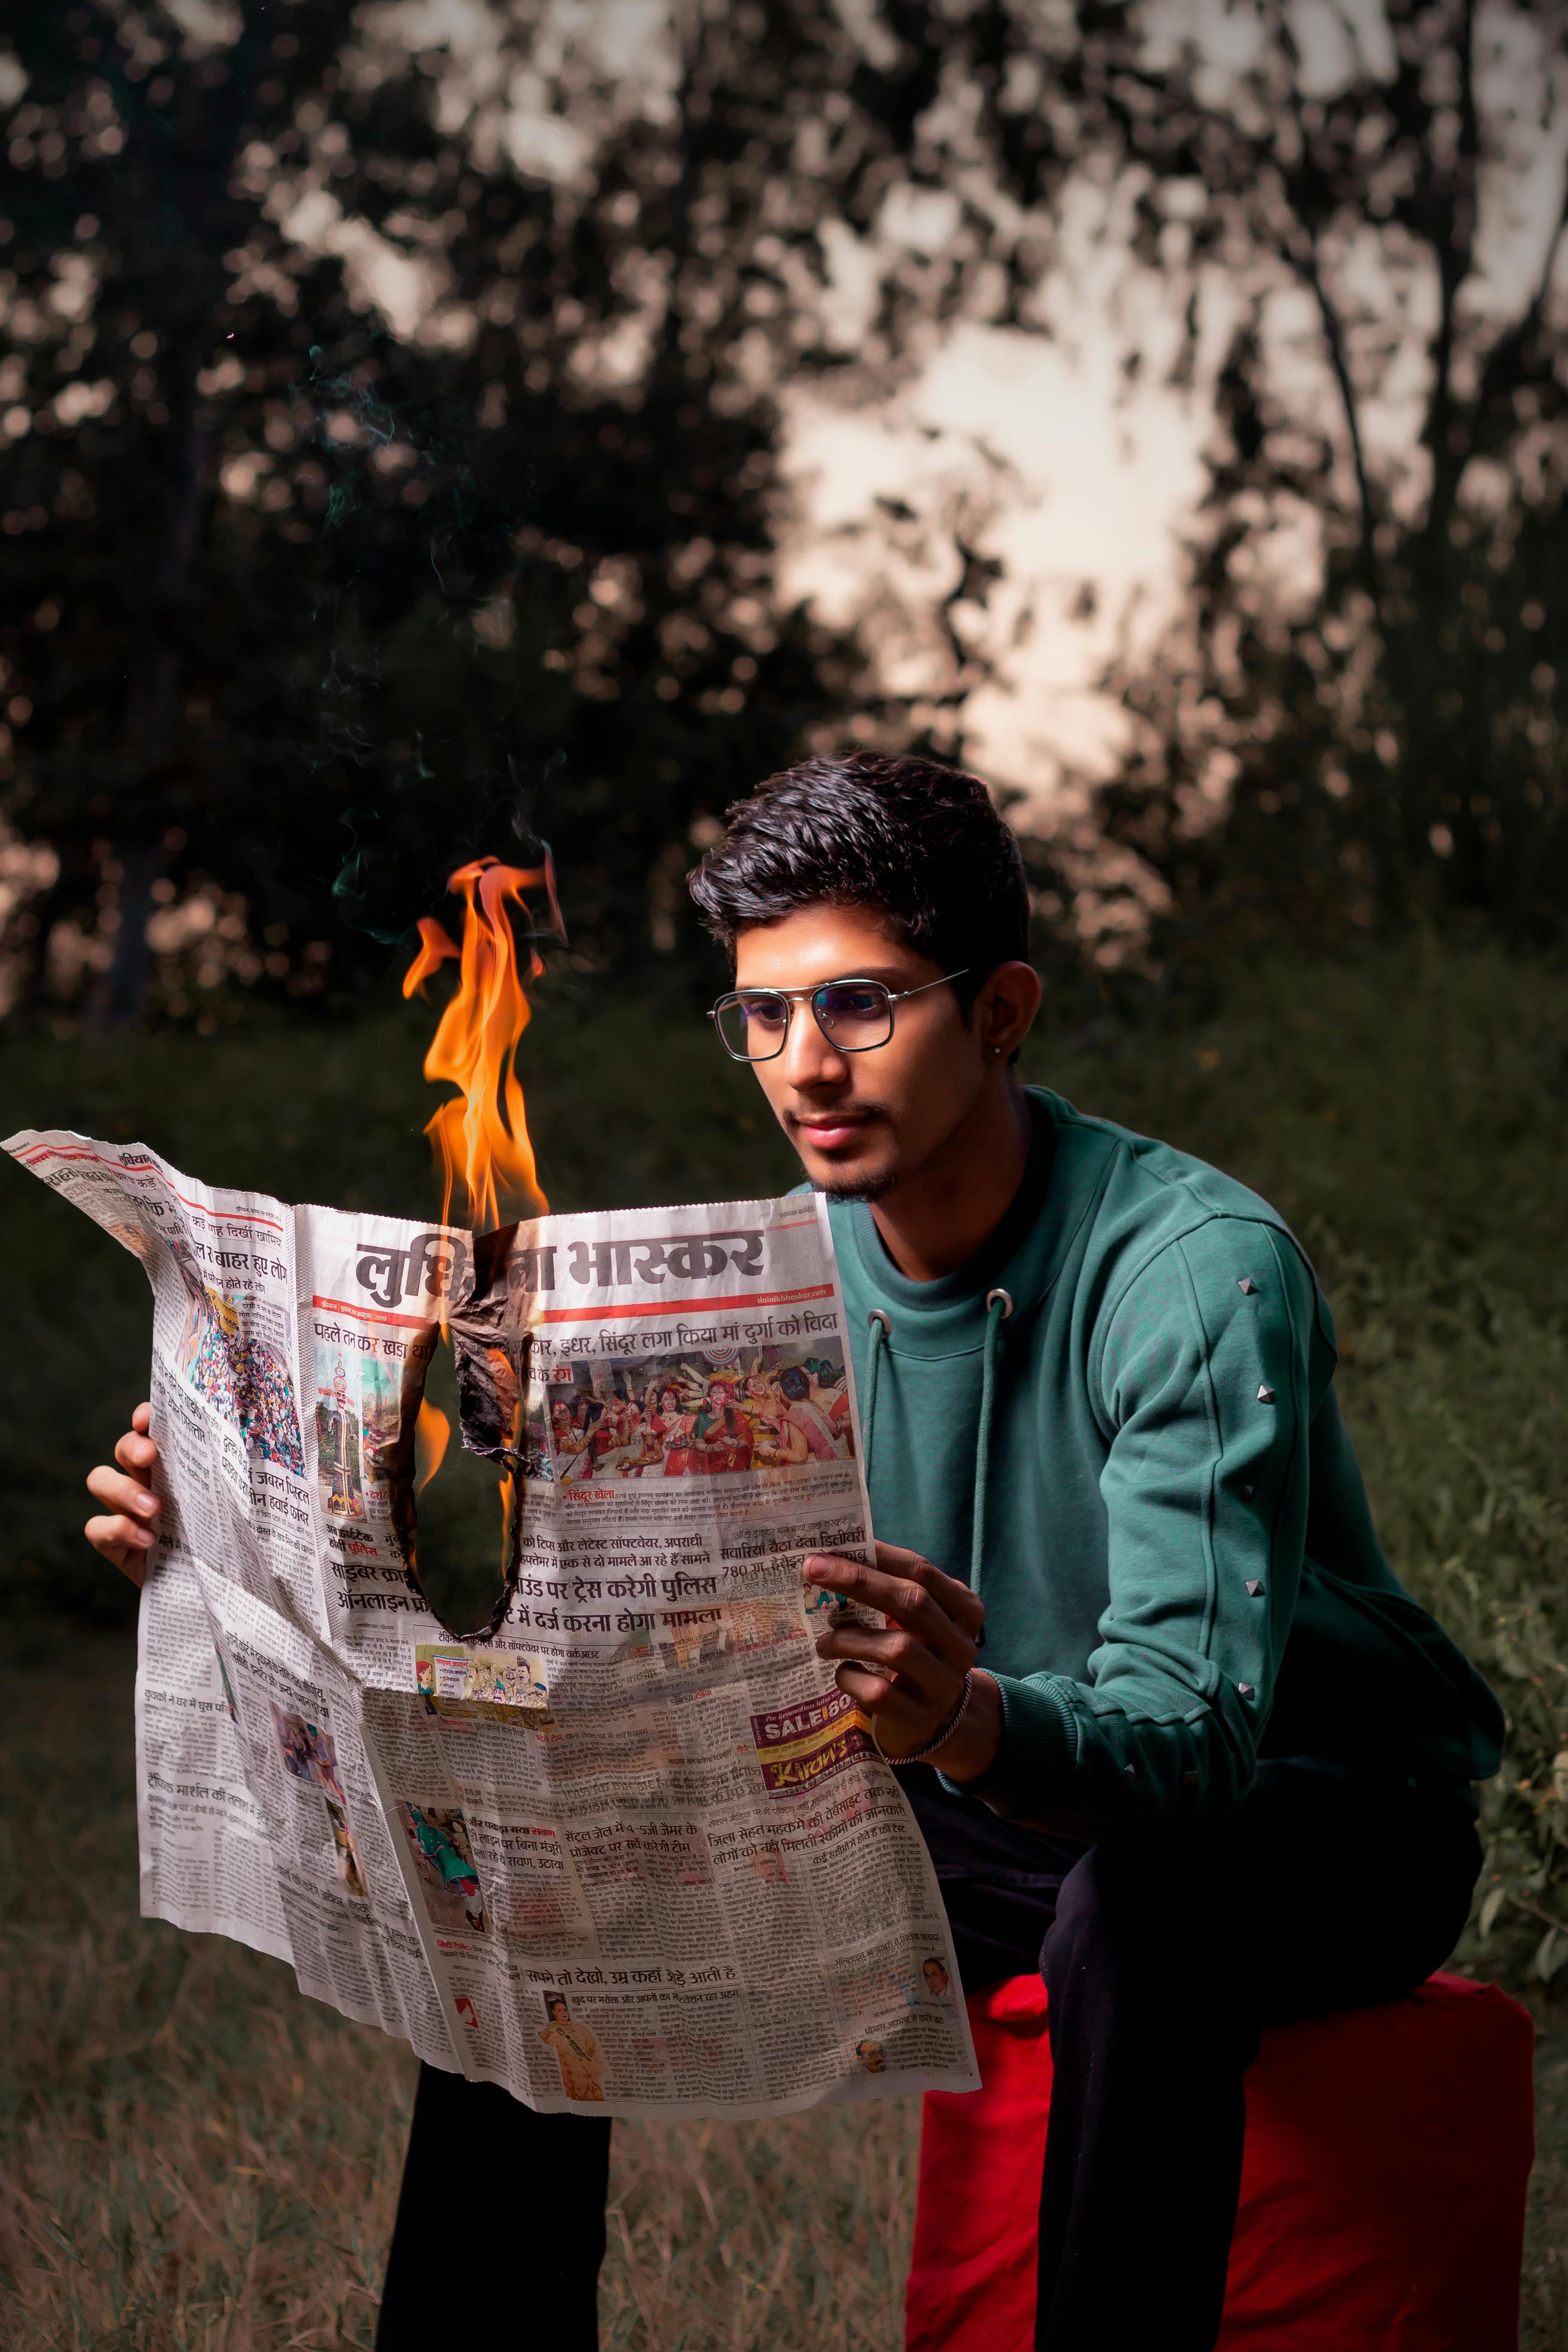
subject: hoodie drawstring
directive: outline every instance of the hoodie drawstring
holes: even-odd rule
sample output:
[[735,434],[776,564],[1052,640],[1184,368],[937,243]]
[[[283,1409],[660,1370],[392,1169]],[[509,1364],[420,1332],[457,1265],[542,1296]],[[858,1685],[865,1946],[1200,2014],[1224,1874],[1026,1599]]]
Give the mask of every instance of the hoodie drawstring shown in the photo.
[[980,1594],[984,1564],[990,1452],[995,1387],[995,1371],[1002,1325],[1013,1313],[1013,1300],[1005,1289],[994,1288],[986,1297],[986,1325],[983,1354],[983,1382],[976,1443],[969,1586],[976,1595]]
[[[997,1287],[989,1292],[985,1299],[986,1325],[983,1349],[983,1380],[976,1442],[969,1585],[977,1595],[980,1591],[984,1552],[989,1464],[1001,1328],[1014,1311],[1014,1302],[1006,1290]],[[877,1402],[882,1357],[890,1338],[891,1321],[883,1309],[872,1308],[867,1316],[870,1335],[867,1376],[863,1437],[866,1475],[869,1479]]]
[[[890,1319],[883,1310],[872,1308],[868,1317],[870,1337],[862,1433],[865,1477],[868,1487],[874,1427],[881,1358],[890,1333]],[[834,1597],[845,1609],[849,1606],[847,1596],[838,1593]]]
[[890,1319],[882,1309],[873,1308],[868,1312],[868,1320],[870,1335],[863,1438],[866,1475],[868,1483],[879,1374],[882,1354],[890,1335]]

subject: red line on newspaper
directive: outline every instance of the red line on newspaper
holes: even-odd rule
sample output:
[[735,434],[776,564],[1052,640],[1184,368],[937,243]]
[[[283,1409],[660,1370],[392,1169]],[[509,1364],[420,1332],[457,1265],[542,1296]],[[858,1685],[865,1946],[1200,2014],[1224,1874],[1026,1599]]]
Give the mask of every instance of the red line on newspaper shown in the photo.
[[333,1311],[346,1314],[362,1322],[425,1330],[432,1328],[437,1319],[433,1317],[417,1318],[370,1309],[359,1304],[339,1301],[329,1297],[312,1297],[311,1306],[315,1308]]
[[832,1284],[824,1284],[784,1292],[692,1297],[677,1303],[668,1298],[655,1303],[614,1305],[606,1307],[572,1307],[545,1310],[537,1319],[543,1324],[582,1320],[608,1320],[639,1317],[680,1315],[683,1319],[701,1311],[721,1311],[743,1307],[770,1307],[832,1296]]
[[[35,1160],[49,1158],[88,1161],[124,1173],[139,1171],[163,1173],[153,1160],[111,1160],[91,1151],[66,1150],[52,1146],[42,1146],[35,1153],[17,1155],[30,1169]],[[215,1222],[255,1224],[267,1227],[281,1235],[282,1224],[254,1211],[216,1211],[179,1192],[171,1183],[168,1188],[183,1204]]]

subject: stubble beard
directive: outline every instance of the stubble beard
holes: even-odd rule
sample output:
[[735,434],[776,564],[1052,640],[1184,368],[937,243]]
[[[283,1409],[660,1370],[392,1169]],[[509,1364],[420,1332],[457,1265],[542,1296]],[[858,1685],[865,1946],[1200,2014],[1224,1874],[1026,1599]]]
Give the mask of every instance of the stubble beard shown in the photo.
[[[814,1192],[833,1202],[847,1203],[858,1202],[869,1203],[883,1198],[895,1190],[900,1182],[899,1173],[893,1169],[819,1177],[812,1174],[801,1154],[803,1170]],[[887,1117],[884,1107],[874,1102],[862,1107],[869,1117]]]
[[846,1177],[838,1180],[810,1179],[813,1190],[829,1201],[840,1202],[873,1202],[888,1195],[896,1189],[899,1181],[898,1176],[889,1171],[856,1178]]

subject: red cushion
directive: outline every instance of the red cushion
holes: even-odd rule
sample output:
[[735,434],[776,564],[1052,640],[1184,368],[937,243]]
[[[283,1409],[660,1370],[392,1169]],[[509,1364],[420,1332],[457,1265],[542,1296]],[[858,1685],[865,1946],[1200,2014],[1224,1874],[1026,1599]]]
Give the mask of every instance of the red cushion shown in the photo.
[[[1528,2013],[1492,1987],[1439,1972],[1402,2002],[1269,2029],[1247,2082],[1247,2127],[1241,2190],[1218,2352],[1516,2352],[1525,2190],[1533,2154],[1532,2025]],[[1034,1977],[1016,1979],[969,2002],[984,2089],[926,2095],[914,2250],[906,2299],[906,2352],[1031,2352],[1037,2212],[1051,2076],[1044,1985]]]

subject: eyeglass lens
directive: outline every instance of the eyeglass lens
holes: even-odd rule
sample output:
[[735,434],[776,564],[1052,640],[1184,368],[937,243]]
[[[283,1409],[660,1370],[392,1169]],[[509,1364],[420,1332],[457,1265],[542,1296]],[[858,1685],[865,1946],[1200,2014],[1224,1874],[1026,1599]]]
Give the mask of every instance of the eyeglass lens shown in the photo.
[[[865,1050],[887,1043],[893,1027],[889,990],[878,982],[827,983],[814,992],[810,1003],[825,1035],[847,1051]],[[734,1056],[748,1059],[770,1058],[781,1051],[786,1036],[790,1010],[789,999],[781,993],[763,990],[737,992],[718,1008],[717,1023],[725,1045]]]

